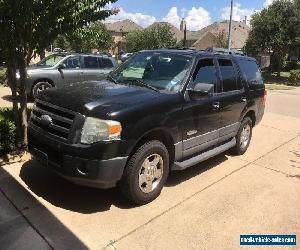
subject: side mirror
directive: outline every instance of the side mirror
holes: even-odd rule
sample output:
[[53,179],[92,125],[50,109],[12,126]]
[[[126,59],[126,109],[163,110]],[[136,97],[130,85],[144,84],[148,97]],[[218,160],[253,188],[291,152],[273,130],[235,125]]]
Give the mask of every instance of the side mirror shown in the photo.
[[58,66],[58,70],[61,70],[66,68],[66,64],[62,63],[61,62]]
[[214,92],[214,85],[212,84],[202,83],[198,83],[196,84],[195,84],[194,88],[188,89],[188,90],[191,95],[191,97],[199,97],[212,96]]

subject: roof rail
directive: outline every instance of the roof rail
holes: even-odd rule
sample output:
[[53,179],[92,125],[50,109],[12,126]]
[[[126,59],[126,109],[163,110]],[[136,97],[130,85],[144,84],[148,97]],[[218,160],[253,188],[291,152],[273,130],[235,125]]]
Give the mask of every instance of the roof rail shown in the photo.
[[246,54],[244,52],[232,49],[228,50],[230,49],[219,48],[211,47],[212,48],[208,48],[207,47],[206,52],[209,52],[217,54],[230,54],[237,55],[246,56]]
[[169,47],[165,49],[174,50],[190,50],[195,51],[196,49],[192,47],[183,47],[177,46],[179,47],[175,46],[173,47]]

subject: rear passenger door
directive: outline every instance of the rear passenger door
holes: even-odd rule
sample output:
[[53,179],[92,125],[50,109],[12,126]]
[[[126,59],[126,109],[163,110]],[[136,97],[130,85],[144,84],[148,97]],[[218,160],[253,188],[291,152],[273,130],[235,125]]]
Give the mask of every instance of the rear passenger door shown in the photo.
[[113,69],[113,65],[109,58],[105,58],[93,56],[84,56],[84,76],[86,81],[96,81],[103,80],[109,72]]
[[231,138],[235,136],[239,128],[240,124],[240,118],[243,111],[247,105],[247,100],[245,91],[243,86],[242,79],[233,59],[218,57],[217,61],[219,76],[221,83],[221,90],[219,94],[219,107],[221,118],[220,140],[220,142]]

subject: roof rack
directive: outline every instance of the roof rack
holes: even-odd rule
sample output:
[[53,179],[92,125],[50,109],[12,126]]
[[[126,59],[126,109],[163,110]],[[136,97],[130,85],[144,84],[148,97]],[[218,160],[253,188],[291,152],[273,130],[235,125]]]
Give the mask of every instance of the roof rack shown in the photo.
[[190,50],[195,51],[196,49],[192,47],[181,47],[177,46],[179,47],[173,46],[175,47],[169,47],[165,49],[174,50]]
[[244,52],[232,49],[228,50],[230,49],[219,48],[211,47],[212,48],[208,48],[204,51],[209,52],[217,54],[227,54],[231,55],[229,54],[237,55],[246,56],[246,54]]

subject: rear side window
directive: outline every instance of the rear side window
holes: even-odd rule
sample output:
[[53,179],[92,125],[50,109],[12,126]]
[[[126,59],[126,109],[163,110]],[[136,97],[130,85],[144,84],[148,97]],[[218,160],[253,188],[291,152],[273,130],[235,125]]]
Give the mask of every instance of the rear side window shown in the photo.
[[223,92],[227,92],[236,90],[240,89],[240,85],[239,87],[237,83],[237,78],[236,74],[235,69],[231,60],[225,59],[218,59],[219,66],[223,84]]
[[98,69],[99,67],[99,66],[98,62],[97,57],[87,56],[88,57],[84,57],[84,64],[85,68],[92,69]]
[[66,69],[79,69],[80,67],[80,57],[71,57],[67,58],[64,62],[66,66]]
[[107,58],[98,58],[99,64],[101,69],[102,68],[110,68],[114,67],[114,66],[111,60]]
[[201,59],[197,65],[195,72],[193,76],[193,82],[196,84],[201,83],[210,84],[214,85],[214,88],[216,92],[216,87],[217,79],[216,70],[213,61],[213,59]]
[[262,77],[261,72],[256,61],[252,60],[240,60],[239,62],[239,66],[240,66],[243,73],[248,83],[257,85],[255,84],[261,85],[263,84],[263,80]]

